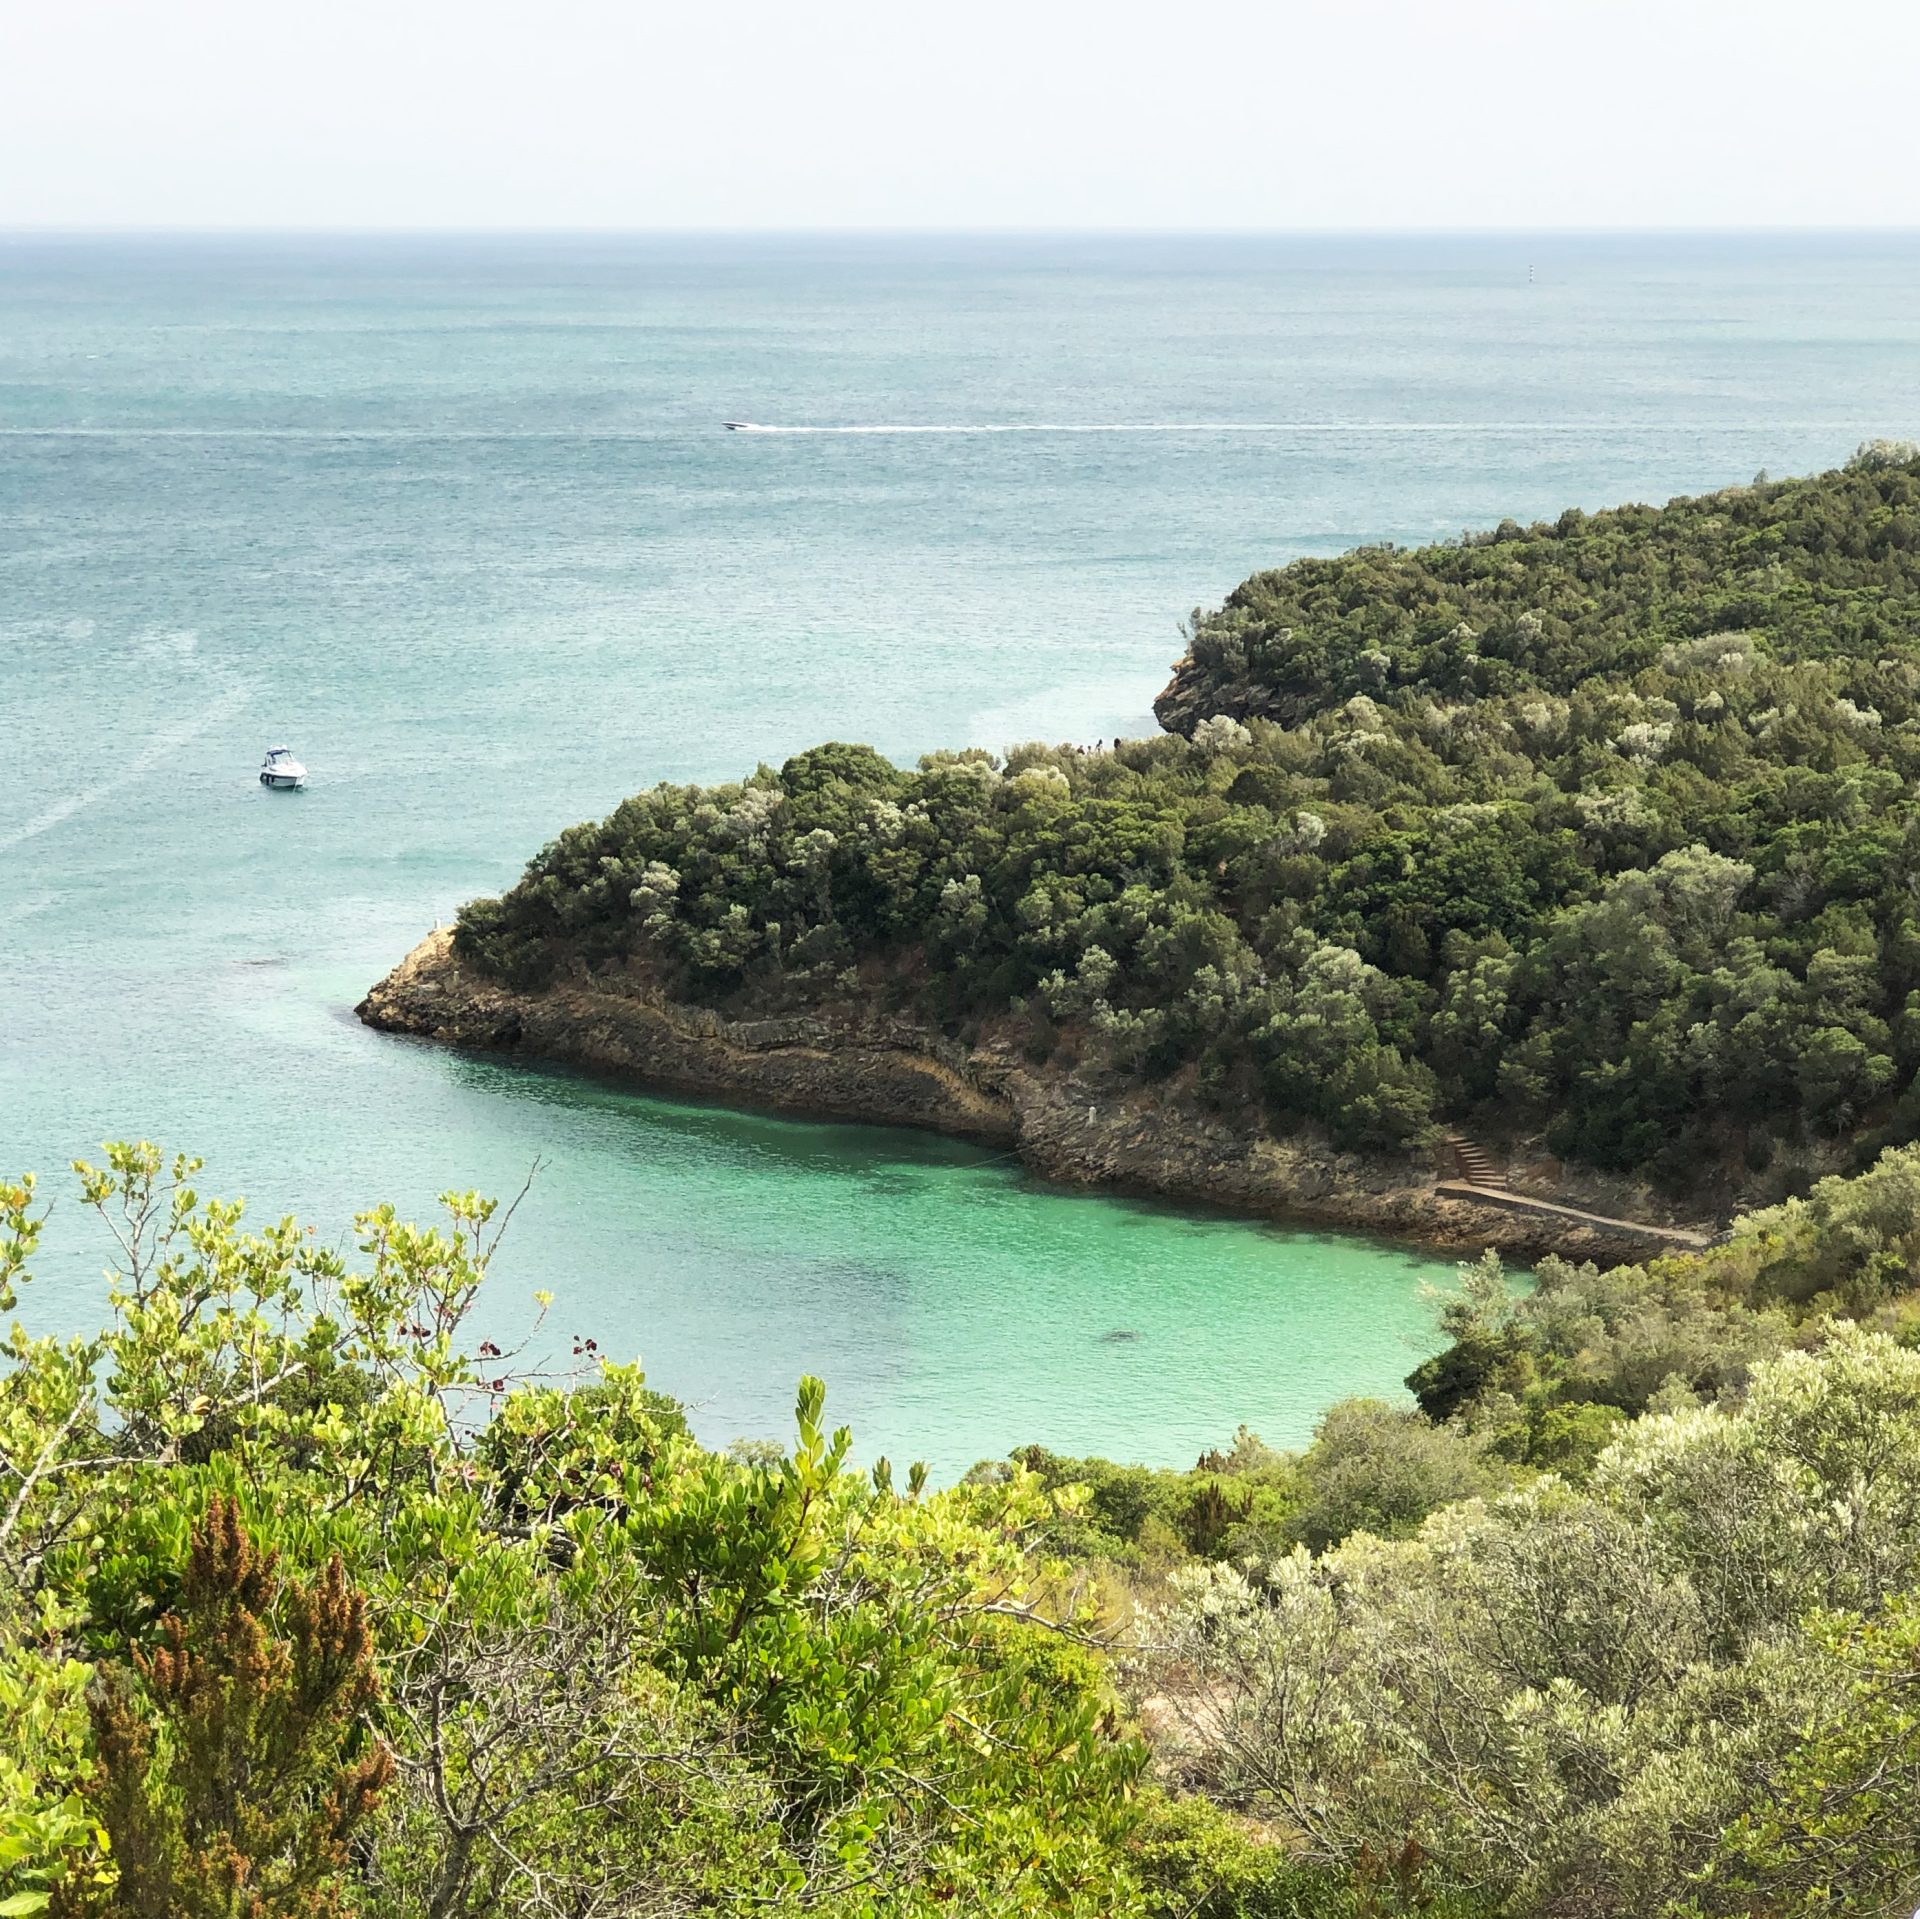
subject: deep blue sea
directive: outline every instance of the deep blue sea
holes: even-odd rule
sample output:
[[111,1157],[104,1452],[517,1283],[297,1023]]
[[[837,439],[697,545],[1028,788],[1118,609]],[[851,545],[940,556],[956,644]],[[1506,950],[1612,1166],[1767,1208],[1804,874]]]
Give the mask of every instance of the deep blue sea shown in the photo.
[[[544,1162],[501,1256],[487,1326],[509,1330],[536,1285],[557,1294],[547,1345],[588,1334],[691,1402],[705,1436],[779,1435],[799,1371],[819,1371],[862,1448],[953,1469],[1026,1440],[1180,1464],[1243,1421],[1286,1443],[1345,1392],[1393,1392],[1426,1334],[1419,1289],[1445,1262],[1368,1242],[1046,1190],[991,1156],[934,1138],[701,1110],[372,1036],[349,1012],[364,988],[467,896],[502,888],[548,836],[653,781],[727,777],[825,738],[862,739],[904,760],[932,747],[1144,732],[1188,614],[1254,569],[1385,537],[1401,541],[1837,464],[1863,437],[1920,431],[1920,238],[932,239],[14,238],[0,253],[0,1169],[38,1168],[58,1199],[33,1317],[71,1326],[95,1316],[105,1249],[72,1202],[66,1162],[109,1136],[148,1135],[205,1157],[203,1185],[346,1236],[353,1210],[383,1197],[422,1215],[448,1185],[508,1192]],[[268,796],[253,778],[264,747],[286,741],[313,770],[305,794]]]

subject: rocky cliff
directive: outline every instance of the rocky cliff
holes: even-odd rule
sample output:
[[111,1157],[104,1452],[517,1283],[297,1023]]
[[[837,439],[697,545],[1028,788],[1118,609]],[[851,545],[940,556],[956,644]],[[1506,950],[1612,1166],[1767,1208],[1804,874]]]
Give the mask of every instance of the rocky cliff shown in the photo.
[[1646,1241],[1577,1222],[1539,1217],[1438,1192],[1427,1161],[1345,1155],[1306,1135],[1280,1139],[1234,1126],[1164,1089],[1115,1086],[1074,1071],[1030,1066],[1013,1047],[990,1038],[970,1049],[911,1021],[852,1007],[800,1017],[736,1020],[670,999],[629,973],[564,977],[540,993],[511,991],[460,963],[448,929],[432,934],[367,995],[356,1011],[373,1028],[541,1062],[572,1064],[634,1084],[798,1114],[925,1128],[1007,1147],[1042,1178],[1379,1232],[1474,1252],[1490,1245],[1522,1257],[1553,1251],[1603,1262],[1645,1256]]
[[1170,679],[1151,704],[1156,719],[1165,731],[1191,738],[1200,722],[1220,713],[1238,719],[1254,717],[1286,720],[1269,691],[1245,674],[1227,679],[1211,668],[1202,665],[1190,649],[1175,662]]

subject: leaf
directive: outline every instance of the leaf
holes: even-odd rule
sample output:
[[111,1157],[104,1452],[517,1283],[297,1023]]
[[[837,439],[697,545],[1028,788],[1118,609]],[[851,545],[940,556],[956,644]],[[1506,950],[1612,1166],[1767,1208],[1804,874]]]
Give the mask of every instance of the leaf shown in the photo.
[[0,1919],[16,1919],[45,1910],[50,1903],[50,1893],[39,1890],[27,1890],[14,1893],[0,1900]]

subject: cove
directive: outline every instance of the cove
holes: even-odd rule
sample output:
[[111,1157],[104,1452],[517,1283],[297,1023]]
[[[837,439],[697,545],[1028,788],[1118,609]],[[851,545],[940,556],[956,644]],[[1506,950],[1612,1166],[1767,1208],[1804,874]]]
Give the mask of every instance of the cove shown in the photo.
[[1402,1377],[1435,1342],[1421,1285],[1451,1280],[1450,1260],[1390,1243],[1045,1186],[1005,1155],[903,1129],[810,1123],[640,1097],[569,1075],[459,1058],[448,1069],[462,1095],[498,1102],[504,1124],[529,1124],[553,1156],[510,1234],[501,1275],[533,1274],[534,1252],[513,1236],[539,1237],[561,1280],[555,1313],[610,1351],[644,1351],[655,1383],[687,1400],[703,1437],[782,1436],[795,1373],[812,1370],[828,1381],[830,1414],[852,1425],[861,1457],[923,1458],[942,1478],[1031,1439],[1061,1450],[1183,1466],[1244,1420],[1274,1444],[1303,1443],[1326,1405],[1351,1393],[1400,1394]]
[[[576,1340],[645,1364],[651,1384],[684,1400],[701,1439],[786,1438],[796,1378],[811,1371],[827,1381],[829,1419],[852,1426],[858,1458],[924,1459],[941,1480],[1032,1440],[1059,1450],[1183,1467],[1246,1421],[1274,1445],[1302,1444],[1326,1406],[1350,1393],[1400,1395],[1402,1378],[1436,1342],[1421,1286],[1453,1278],[1449,1257],[1384,1241],[1043,1185],[1008,1156],[915,1130],[805,1121],[655,1098],[571,1073],[525,1067],[368,1032],[348,1011],[364,963],[219,962],[190,995],[158,975],[125,979],[84,1031],[20,1047],[31,1069],[15,1081],[82,1155],[106,1135],[142,1133],[205,1157],[201,1193],[246,1196],[255,1223],[291,1212],[348,1248],[354,1211],[386,1199],[414,1220],[433,1217],[438,1192],[473,1187],[508,1202],[537,1165],[475,1313],[474,1334],[512,1347],[533,1321],[536,1289],[555,1296],[521,1363],[567,1370]],[[74,1202],[70,1174],[43,1152],[43,1193],[59,1202],[26,1303],[36,1324],[77,1330],[95,1323],[108,1244]],[[291,1086],[301,1099],[283,1119],[249,1102],[254,1093]],[[114,1058],[144,1059],[137,1088],[113,1078]],[[155,1005],[166,1009],[169,1045],[150,1045]]]

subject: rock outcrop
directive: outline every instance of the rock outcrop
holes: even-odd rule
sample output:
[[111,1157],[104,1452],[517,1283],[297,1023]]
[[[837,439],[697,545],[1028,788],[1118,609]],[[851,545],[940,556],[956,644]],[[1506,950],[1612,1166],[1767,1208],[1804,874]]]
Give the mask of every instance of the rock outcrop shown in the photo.
[[930,1039],[918,1029],[879,1017],[852,1028],[807,1016],[731,1021],[706,1009],[675,1002],[631,979],[575,978],[537,993],[513,992],[463,965],[453,951],[451,930],[441,929],[416,948],[355,1010],[372,1027],[540,1061],[573,1064],[652,1087],[808,1114],[925,1127],[985,1141],[1013,1144],[1019,1129],[1009,1102],[968,1075],[965,1051]]
[[1271,692],[1246,678],[1224,683],[1217,674],[1199,664],[1190,650],[1176,661],[1170,679],[1151,704],[1156,719],[1165,731],[1190,738],[1202,721],[1220,713],[1236,719],[1277,717]]
[[916,1022],[856,1009],[777,1018],[736,1019],[673,1000],[632,974],[575,975],[537,993],[512,990],[462,964],[445,929],[432,934],[368,994],[356,1011],[378,1030],[606,1074],[641,1088],[675,1091],[794,1114],[925,1128],[1014,1149],[1028,1169],[1047,1179],[1375,1232],[1475,1252],[1489,1245],[1525,1258],[1549,1251],[1605,1263],[1646,1255],[1646,1239],[1436,1192],[1433,1166],[1423,1157],[1391,1159],[1342,1153],[1308,1135],[1280,1138],[1238,1127],[1163,1088],[1124,1087],[1053,1065],[1037,1067],[992,1037],[970,1049]]

